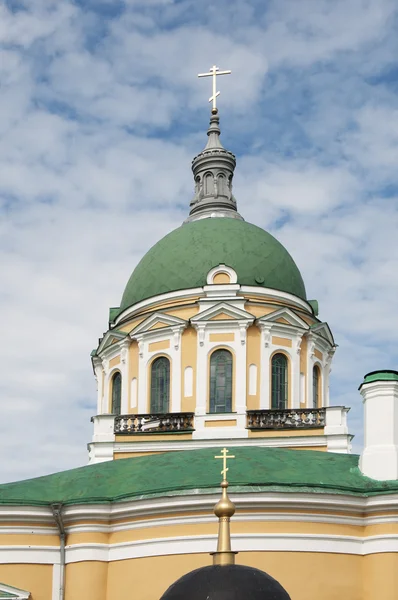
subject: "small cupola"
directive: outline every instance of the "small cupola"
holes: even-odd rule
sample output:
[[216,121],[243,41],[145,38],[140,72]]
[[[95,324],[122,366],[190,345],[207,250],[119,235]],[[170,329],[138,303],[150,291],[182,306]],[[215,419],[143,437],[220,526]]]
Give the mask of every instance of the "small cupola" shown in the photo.
[[190,204],[190,212],[187,221],[191,221],[208,217],[230,217],[243,220],[237,209],[236,201],[232,192],[232,183],[236,160],[234,155],[223,147],[220,140],[220,134],[218,108],[212,110],[208,132],[208,141],[206,147],[193,159],[192,168],[195,184],[195,194]]

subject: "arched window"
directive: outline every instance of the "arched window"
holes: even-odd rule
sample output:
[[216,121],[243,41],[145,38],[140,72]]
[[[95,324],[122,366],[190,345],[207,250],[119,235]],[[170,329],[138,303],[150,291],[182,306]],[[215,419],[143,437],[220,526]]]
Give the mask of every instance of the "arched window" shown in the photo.
[[165,357],[160,357],[153,361],[151,371],[151,387],[150,410],[151,413],[169,413],[170,383],[170,361]]
[[272,361],[272,395],[271,408],[280,410],[287,408],[288,394],[288,365],[286,355],[279,353],[273,356]]
[[313,408],[319,408],[320,400],[320,371],[318,366],[314,366],[313,371]]
[[222,174],[221,173],[218,177],[218,195],[226,195],[226,179],[224,175]]
[[223,349],[215,351],[211,356],[210,363],[210,413],[227,413],[232,411],[232,356],[230,352]]
[[121,411],[121,381],[122,381],[120,372],[116,372],[112,379],[112,414],[120,415]]
[[213,195],[214,189],[214,178],[212,174],[210,173],[206,173],[204,177],[204,193],[206,196],[211,195]]

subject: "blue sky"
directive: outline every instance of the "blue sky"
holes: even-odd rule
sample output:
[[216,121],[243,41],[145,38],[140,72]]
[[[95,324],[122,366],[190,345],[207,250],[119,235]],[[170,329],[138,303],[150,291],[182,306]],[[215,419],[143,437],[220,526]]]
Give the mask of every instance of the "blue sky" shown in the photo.
[[85,464],[96,395],[89,355],[107,326],[108,307],[118,305],[126,282],[137,261],[154,242],[184,221],[192,194],[191,159],[205,144],[209,110],[209,81],[195,77],[215,63],[233,74],[219,79],[222,143],[238,157],[234,191],[243,217],[271,231],[291,252],[303,274],[309,297],[320,300],[320,317],[329,323],[339,346],[333,363],[331,402],[351,406],[350,425],[359,452],[362,441],[362,405],[357,389],[366,371],[397,367],[398,225],[398,68],[397,5],[395,0],[216,0],[148,0],[104,1],[0,0],[0,272],[1,346],[0,421],[1,481],[30,477]]

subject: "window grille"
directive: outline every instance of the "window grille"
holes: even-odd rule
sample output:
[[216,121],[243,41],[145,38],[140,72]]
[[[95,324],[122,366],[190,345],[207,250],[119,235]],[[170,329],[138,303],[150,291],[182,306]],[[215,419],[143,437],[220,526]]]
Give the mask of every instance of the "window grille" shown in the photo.
[[150,411],[152,413],[169,413],[170,385],[170,361],[165,357],[159,357],[152,363],[151,374],[151,388]]
[[282,410],[287,408],[288,398],[288,365],[286,356],[283,354],[275,354],[272,359],[272,395],[271,408],[274,409]]
[[121,375],[118,371],[113,377],[112,382],[112,414],[120,415],[121,411]]
[[231,353],[226,350],[223,349],[215,351],[211,356],[210,363],[210,413],[227,413],[232,411],[232,364],[233,362]]
[[319,406],[319,392],[320,376],[319,367],[315,366],[314,365],[313,372],[313,408],[318,408]]

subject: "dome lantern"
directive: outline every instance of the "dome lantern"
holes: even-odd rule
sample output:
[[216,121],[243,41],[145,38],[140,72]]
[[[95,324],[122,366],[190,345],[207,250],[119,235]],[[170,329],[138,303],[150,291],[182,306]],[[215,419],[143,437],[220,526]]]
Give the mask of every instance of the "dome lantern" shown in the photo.
[[238,213],[236,201],[232,193],[232,183],[236,160],[234,155],[223,147],[220,140],[220,134],[218,108],[212,110],[208,132],[208,141],[205,148],[193,159],[192,168],[195,184],[195,194],[190,204],[190,212],[186,222],[209,217],[228,217],[243,220],[242,216]]

